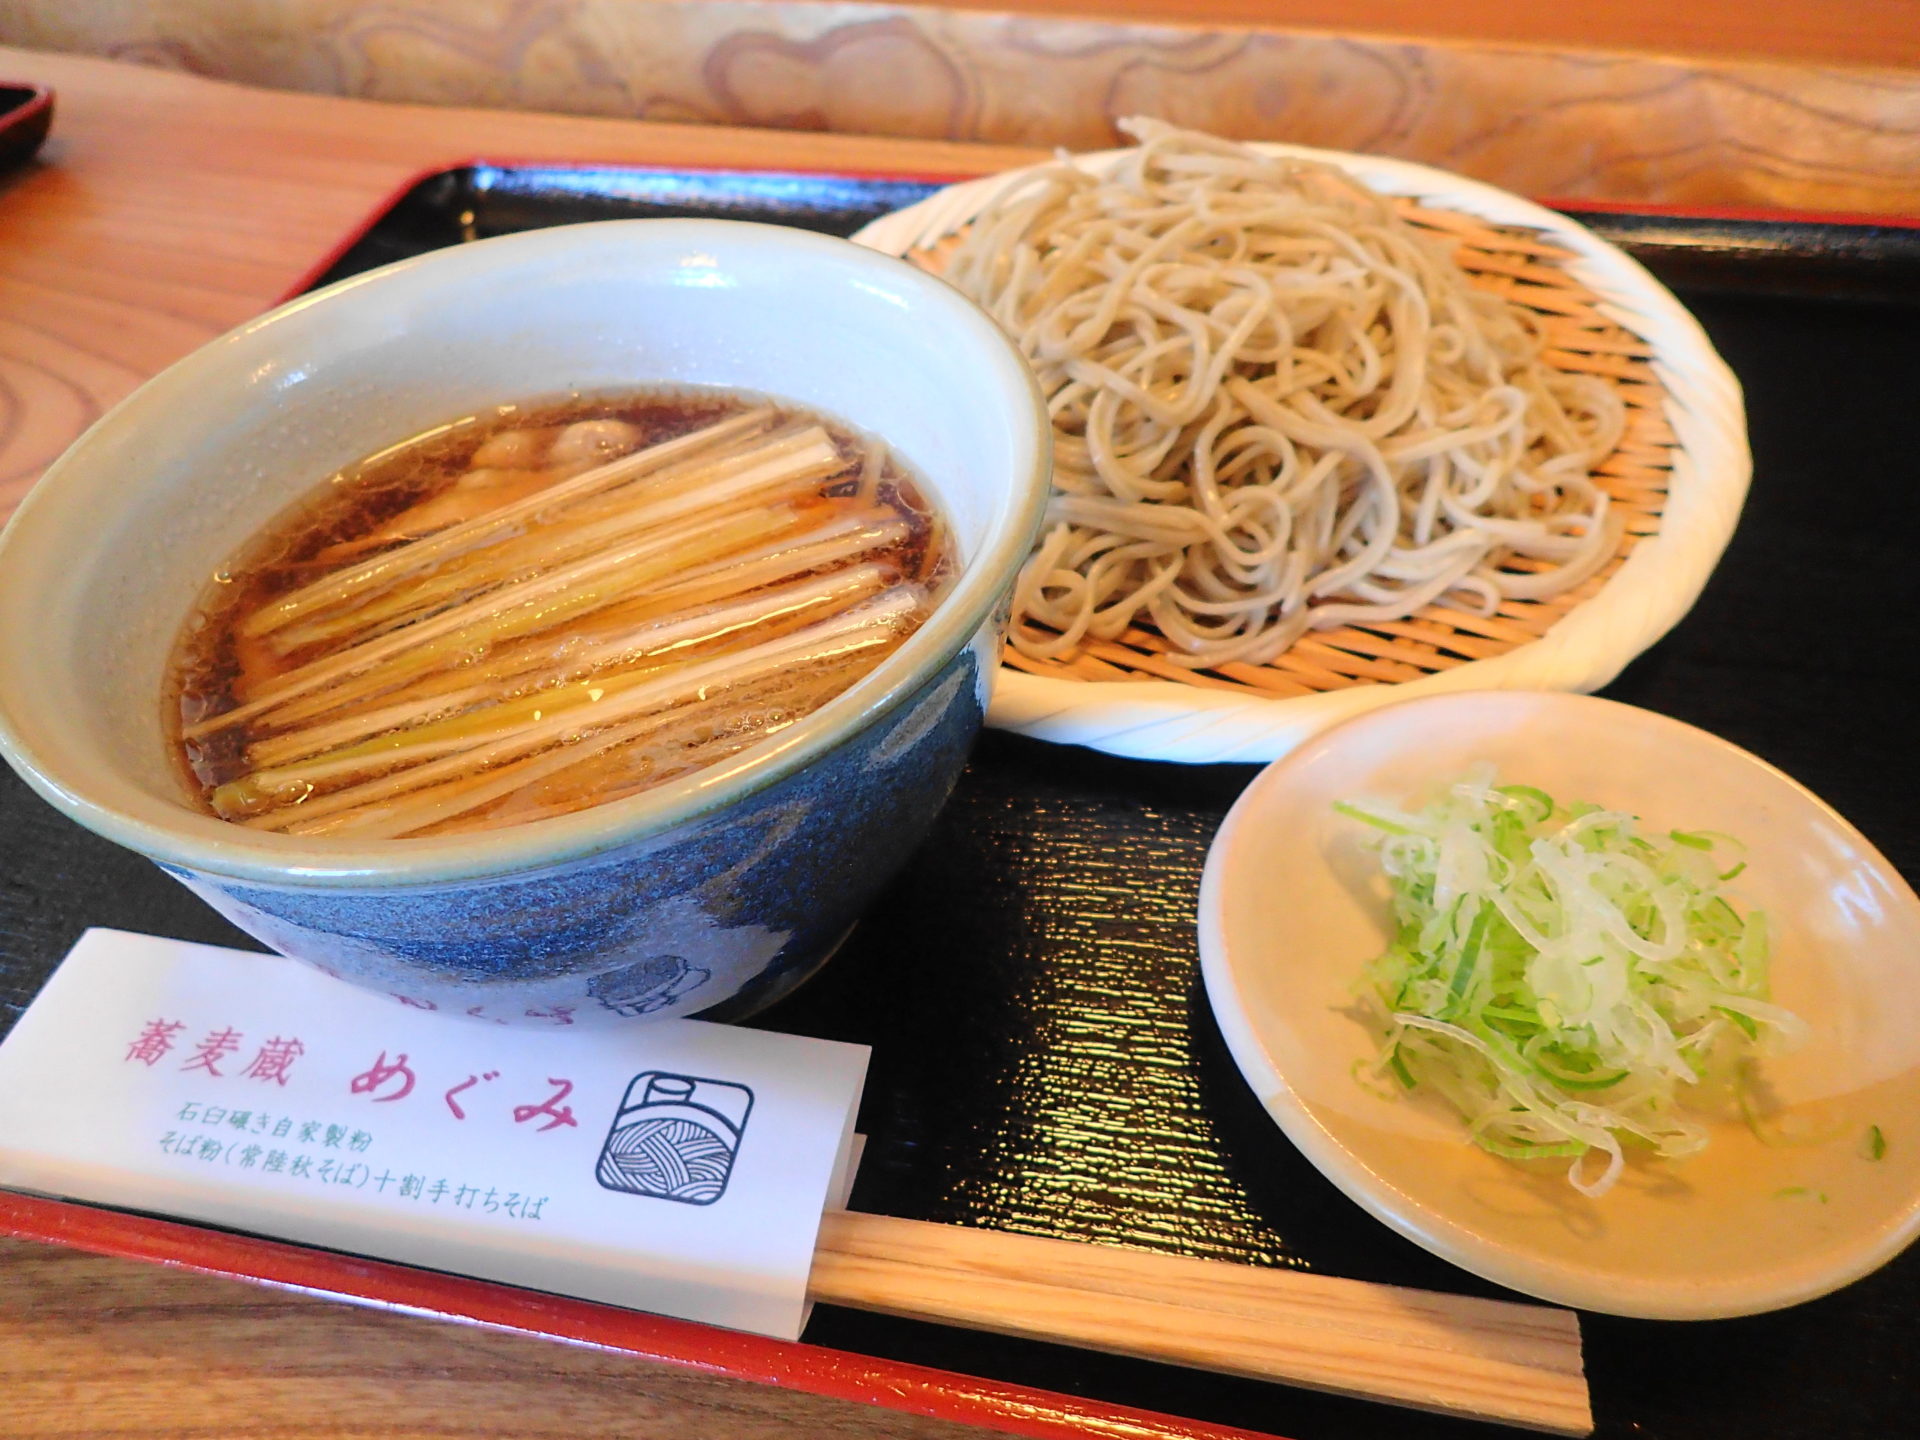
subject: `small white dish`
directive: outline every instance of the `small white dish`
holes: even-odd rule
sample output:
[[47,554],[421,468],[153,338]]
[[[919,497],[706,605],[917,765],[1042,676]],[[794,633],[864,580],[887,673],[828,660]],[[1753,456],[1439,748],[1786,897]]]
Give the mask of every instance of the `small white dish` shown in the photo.
[[[1200,958],[1211,1005],[1240,1070],[1284,1133],[1346,1195],[1401,1234],[1471,1272],[1539,1298],[1601,1312],[1648,1318],[1701,1319],[1767,1312],[1826,1294],[1882,1265],[1920,1234],[1920,899],[1863,836],[1805,788],[1745,751],[1664,716],[1581,695],[1486,691],[1413,700],[1369,712],[1314,737],[1261,773],[1234,807],[1212,846],[1199,899]],[[1714,1120],[1707,1150],[1680,1163],[1634,1160],[1612,1191],[1590,1200],[1566,1182],[1564,1162],[1511,1163],[1470,1145],[1462,1122],[1437,1102],[1375,1094],[1355,1074],[1378,1053],[1375,1035],[1354,1008],[1362,969],[1390,938],[1386,883],[1363,826],[1333,811],[1336,800],[1373,797],[1420,804],[1480,760],[1498,765],[1501,779],[1636,812],[1650,827],[1724,830],[1747,843],[1749,867],[1731,889],[1740,904],[1765,910],[1775,933],[1774,997],[1811,1022],[1813,1038],[1796,1053],[1763,1061],[1763,1083],[1782,1108],[1768,1144],[1736,1115]],[[1884,1155],[1870,1159],[1870,1126],[1885,1139]]]

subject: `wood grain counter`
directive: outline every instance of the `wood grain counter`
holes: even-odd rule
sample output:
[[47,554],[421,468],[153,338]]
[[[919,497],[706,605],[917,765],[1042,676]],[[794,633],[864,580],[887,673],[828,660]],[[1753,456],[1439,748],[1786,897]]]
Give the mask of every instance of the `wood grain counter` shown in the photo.
[[236,6],[228,0],[152,0],[139,6],[62,0],[9,0],[0,7],[0,42],[115,56],[237,82],[366,98],[780,129],[1083,148],[1113,143],[1117,119],[1142,112],[1240,139],[1273,139],[1422,160],[1534,195],[1865,210],[1912,209],[1920,158],[1920,0],[1569,0],[1548,6],[1515,0],[833,0],[321,0]]
[[[158,369],[280,297],[321,249],[415,170],[480,154],[718,166],[844,168],[967,175],[1033,159],[1033,149],[771,130],[749,130],[364,102],[239,87],[129,65],[0,48],[0,74],[51,84],[61,92],[54,134],[40,163],[0,180],[0,516],[10,511],[42,468],[105,408]],[[1572,158],[1602,180],[1582,186],[1542,163],[1554,148],[1508,118],[1505,142],[1488,133],[1459,167],[1526,193],[1920,214],[1920,86],[1899,123],[1866,128],[1822,111],[1833,75],[1809,70],[1799,88],[1777,75],[1783,148],[1771,153],[1725,136],[1703,112],[1693,132],[1670,126],[1662,155],[1635,159],[1608,115],[1633,101],[1587,103],[1594,152]]]
[[[161,367],[272,304],[331,242],[415,171],[476,154],[720,166],[903,168],[968,174],[1031,159],[1027,151],[395,106],[250,90],[109,62],[0,49],[0,74],[57,88],[55,137],[33,167],[0,179],[0,518],[11,511],[46,464],[100,413]],[[0,1239],[0,1433],[10,1437],[140,1436],[215,1437],[609,1436],[752,1440],[825,1435],[923,1440],[977,1433],[965,1426],[709,1376],[620,1355],[354,1308],[171,1269]]]
[[[472,156],[968,174],[1026,161],[1033,151],[1004,147],[398,105],[294,93],[271,93],[100,60],[0,49],[0,76],[54,85],[60,95],[54,138],[41,161],[0,180],[0,516],[11,510],[47,463],[101,412],[161,367],[272,303],[302,275],[319,252],[413,172]],[[617,1435],[647,1437],[960,1436],[962,1426],[702,1376],[621,1356],[329,1304],[308,1297],[12,1241],[0,1245],[0,1431],[17,1436]],[[1920,133],[1918,118],[1899,133],[1834,130],[1821,164],[1723,154],[1713,136],[1674,137],[1671,149],[1733,191],[1813,206],[1911,199],[1909,172],[1887,158]],[[1822,76],[1811,75],[1802,93],[1782,79],[1778,99],[1817,127]],[[1767,180],[1740,192],[1743,173]]]
[[354,1307],[260,1286],[0,1238],[0,1432],[14,1440],[74,1440],[78,1437],[168,1437],[172,1440],[304,1440],[512,1437],[516,1440],[653,1440],[790,1440],[831,1435],[849,1440],[962,1440],[987,1434],[968,1426],[738,1381],[595,1349]]
[[861,169],[963,174],[983,172],[1034,159],[1031,150],[378,104],[254,90],[111,62],[0,49],[0,74],[51,85],[59,92],[54,132],[38,163],[0,181],[0,518],[10,512],[42,469],[106,408],[171,361],[273,304],[328,246],[405,180],[421,169],[480,155],[704,166]]

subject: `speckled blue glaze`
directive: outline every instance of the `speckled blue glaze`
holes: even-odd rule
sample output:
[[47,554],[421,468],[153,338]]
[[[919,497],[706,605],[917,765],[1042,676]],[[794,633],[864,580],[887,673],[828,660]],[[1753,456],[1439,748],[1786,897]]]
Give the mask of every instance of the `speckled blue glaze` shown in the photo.
[[802,770],[670,831],[559,866],[469,882],[362,890],[263,885],[162,865],[239,927],[278,950],[408,1004],[509,1023],[602,1024],[643,1017],[739,1018],[780,998],[826,961],[882,886],[917,846],[953,787],[983,716],[977,651],[969,647],[926,683]]

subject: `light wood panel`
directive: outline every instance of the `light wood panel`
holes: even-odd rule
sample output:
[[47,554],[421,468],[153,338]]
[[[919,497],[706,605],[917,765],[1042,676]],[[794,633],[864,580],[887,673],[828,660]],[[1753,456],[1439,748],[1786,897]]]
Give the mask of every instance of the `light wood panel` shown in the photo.
[[[0,49],[0,75],[57,86],[61,105],[45,161],[0,179],[0,516],[84,425],[155,370],[273,301],[327,244],[412,171],[484,152],[501,157],[595,159],[641,163],[979,173],[1032,159],[1027,149],[389,105],[293,93],[264,93],[172,73],[75,57]],[[171,1271],[17,1243],[0,1243],[0,1428],[11,1434],[342,1435],[929,1436],[959,1436],[959,1427],[697,1377],[626,1358],[359,1311]],[[1672,143],[1640,163],[1616,159],[1607,116],[1633,117],[1633,71],[1567,62],[1551,74],[1612,76],[1613,102],[1567,102],[1593,133],[1574,163],[1635,199],[1637,184],[1667,198],[1768,199],[1791,205],[1911,208],[1915,123],[1857,125],[1841,101],[1872,91],[1859,78],[1778,72],[1772,92],[1726,91],[1800,136],[1775,154],[1729,140],[1712,103],[1654,116]],[[1494,177],[1524,188],[1544,133],[1498,97],[1486,100],[1484,131],[1506,133],[1513,170]],[[1411,109],[1386,104],[1387,135],[1409,133]],[[1887,82],[1888,113],[1909,102],[1901,85]],[[32,0],[17,0],[4,12],[10,24],[32,11]]]
[[478,154],[718,166],[982,172],[1033,159],[1032,151],[935,143],[899,143],[763,131],[745,132],[430,107],[380,106],[328,97],[256,91],[128,65],[0,49],[0,74],[52,84],[59,92],[54,134],[39,164],[0,180],[0,519],[10,512],[42,469],[107,407],[172,360],[266,308],[342,233],[413,172]]
[[188,1440],[270,1437],[274,1440],[446,1440],[450,1437],[579,1440],[583,1437],[669,1437],[673,1440],[800,1440],[829,1435],[852,1440],[963,1440],[988,1434],[970,1426],[705,1375],[681,1367],[467,1326],[347,1306],[259,1286],[0,1237],[0,1432],[15,1440],[77,1440],[81,1437],[165,1436]]
[[[908,0],[915,5],[1006,12],[1023,16],[1115,18],[1147,23],[1313,30],[1349,35],[1413,37],[1502,44],[1522,43],[1565,50],[1592,50],[1877,65],[1920,65],[1920,0],[1700,0],[1681,6],[1669,0],[1565,0],[1549,6],[1514,0],[1186,0]],[[836,0],[794,0],[798,3],[832,3]]]
[[[1008,0],[968,0],[960,7],[780,0],[514,0],[463,6],[435,0],[158,0],[141,5],[12,0],[0,13],[0,40],[112,54],[250,83],[390,100],[490,106],[798,130],[1088,147],[1111,143],[1115,118],[1144,112],[1238,137],[1279,139],[1421,159],[1536,195],[1911,212],[1920,207],[1920,0],[1692,0],[1579,0],[1530,6],[1515,0],[1277,0]],[[1834,59],[1874,62],[1879,69],[1821,68]],[[1746,59],[1700,46],[1721,36]],[[1288,29],[1296,19],[1346,30]]]
[[[678,24],[699,33],[706,21],[671,18],[672,10],[724,11],[764,26],[782,10],[810,7],[835,11],[840,23],[871,23],[904,10],[966,12],[1079,27],[1086,34],[1103,22],[1162,27],[1313,32],[1489,45],[1820,64],[1920,66],[1920,0],[1699,0],[1684,6],[1664,0],[1566,0],[1551,6],[1518,0],[1379,0],[906,0],[897,4],[850,4],[841,0],[513,0],[465,7],[460,29],[493,42],[468,51],[468,64],[477,72],[517,46],[544,43],[556,28],[665,32]],[[64,0],[14,0],[0,19],[0,38],[172,61],[247,48],[265,63],[314,79],[329,79],[333,55],[296,55],[287,37],[302,34],[338,39],[446,23],[451,6],[428,0],[155,0],[133,5]],[[635,18],[650,10],[667,18]]]
[[[477,153],[721,165],[842,167],[966,174],[1030,160],[1026,148],[618,122],[421,106],[368,106],[330,97],[255,91],[138,67],[0,48],[0,73],[56,85],[62,96],[45,163],[0,181],[0,515],[11,509],[40,470],[91,420],[148,374],[270,303],[326,244],[413,169]],[[1353,148],[1388,148],[1393,140],[1522,191],[1634,199],[1920,212],[1920,95],[1888,90],[1912,115],[1872,127],[1838,119],[1859,78],[1780,71],[1776,90],[1735,96],[1784,137],[1771,153],[1727,134],[1708,93],[1636,104],[1633,65],[1566,63],[1592,95],[1559,106],[1565,124],[1589,126],[1580,143],[1562,143],[1493,100],[1459,146],[1414,124],[1417,112],[1383,92],[1378,112],[1355,106],[1368,129],[1314,137]],[[1661,150],[1636,153],[1651,137],[1626,135],[1626,122],[1664,134]]]
[[[0,48],[0,72],[55,85],[61,92],[55,132],[42,164],[0,181],[0,515],[11,509],[40,470],[89,422],[142,378],[270,303],[326,244],[411,171],[486,150],[501,155],[755,166],[842,167],[974,174],[1031,159],[1029,150],[921,141],[883,141],[769,130],[738,131],[428,107],[372,106],[326,97],[250,90],[132,66]],[[1920,207],[1910,174],[1920,174],[1920,158],[1880,188],[1874,178],[1908,140],[1868,136],[1829,165],[1776,174],[1749,156],[1727,169],[1713,169],[1714,142],[1678,149],[1703,168],[1690,184],[1704,200],[1765,199],[1798,206]],[[1493,177],[1522,190],[1551,188],[1518,159]],[[1823,78],[1811,75],[1801,88],[1817,93]]]

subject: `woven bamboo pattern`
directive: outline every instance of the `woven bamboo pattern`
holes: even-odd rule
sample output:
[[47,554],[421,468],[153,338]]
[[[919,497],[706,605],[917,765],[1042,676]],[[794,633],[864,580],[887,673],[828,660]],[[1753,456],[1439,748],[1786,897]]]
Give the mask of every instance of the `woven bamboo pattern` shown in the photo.
[[[1677,442],[1665,416],[1666,393],[1653,370],[1651,346],[1603,314],[1596,295],[1565,268],[1575,255],[1532,228],[1495,225],[1478,218],[1397,198],[1394,205],[1408,222],[1453,244],[1454,258],[1475,284],[1538,316],[1547,346],[1542,361],[1565,371],[1593,374],[1610,382],[1627,405],[1628,423],[1619,447],[1595,472],[1595,480],[1610,496],[1619,537],[1616,553],[1599,572],[1565,593],[1544,600],[1506,599],[1492,615],[1482,616],[1437,600],[1403,620],[1308,632],[1273,661],[1259,665],[1235,662],[1197,670],[1167,660],[1172,645],[1151,628],[1135,626],[1113,640],[1087,639],[1073,659],[1036,660],[1006,648],[1002,663],[1034,675],[1099,683],[1153,679],[1247,695],[1288,698],[1347,688],[1409,681],[1475,660],[1489,659],[1540,638],[1574,608],[1600,592],[1638,541],[1660,530]],[[936,274],[965,230],[908,253],[907,259]]]

